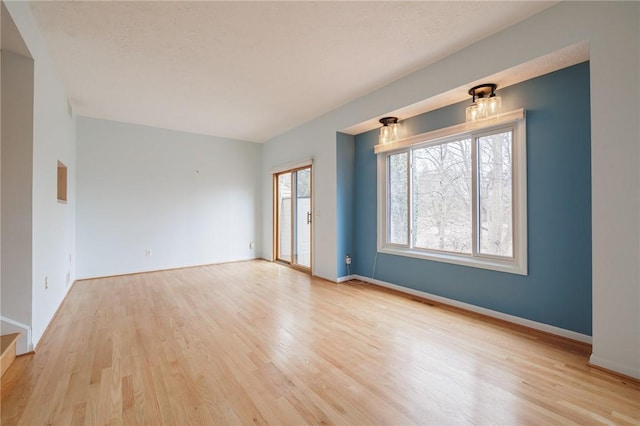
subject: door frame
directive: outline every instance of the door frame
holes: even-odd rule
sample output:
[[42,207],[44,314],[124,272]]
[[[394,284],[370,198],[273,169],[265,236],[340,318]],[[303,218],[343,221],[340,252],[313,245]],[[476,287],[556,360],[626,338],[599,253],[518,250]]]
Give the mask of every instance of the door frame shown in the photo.
[[[297,163],[294,167],[282,168],[272,172],[273,216],[272,226],[273,234],[272,261],[284,264],[293,268],[313,275],[314,241],[314,216],[313,212],[314,200],[314,189],[313,166],[312,162]],[[293,228],[295,224],[293,208],[295,204],[293,200],[296,192],[293,187],[293,173],[306,169],[310,169],[310,204],[309,208],[311,217],[310,224],[309,248],[310,252],[309,267],[304,266],[293,262],[294,256],[294,235]],[[291,261],[279,258],[278,244],[279,238],[279,212],[280,214],[278,179],[279,176],[288,173],[292,173],[291,208],[291,240],[290,244],[291,250]]]

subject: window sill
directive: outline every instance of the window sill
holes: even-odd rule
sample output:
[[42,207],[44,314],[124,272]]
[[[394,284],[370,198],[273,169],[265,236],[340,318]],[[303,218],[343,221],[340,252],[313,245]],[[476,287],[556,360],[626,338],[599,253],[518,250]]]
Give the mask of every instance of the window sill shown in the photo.
[[505,260],[487,257],[474,257],[470,255],[446,253],[444,252],[430,252],[421,250],[390,246],[386,246],[378,249],[379,253],[415,258],[453,264],[457,265],[490,270],[520,275],[526,275],[528,274],[526,261],[522,262],[518,262],[515,260]]

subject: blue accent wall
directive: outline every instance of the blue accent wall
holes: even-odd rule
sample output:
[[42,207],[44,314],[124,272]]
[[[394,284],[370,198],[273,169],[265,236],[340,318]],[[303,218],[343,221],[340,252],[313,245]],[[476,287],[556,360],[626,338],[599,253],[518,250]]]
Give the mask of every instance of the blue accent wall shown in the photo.
[[337,277],[347,276],[349,271],[345,263],[345,257],[347,254],[353,256],[354,250],[354,231],[353,227],[354,223],[355,181],[355,145],[354,136],[341,133],[337,133],[337,156],[337,224],[336,228],[337,234]]
[[[588,335],[592,332],[592,296],[590,106],[590,86],[589,63],[586,62],[497,91],[503,100],[503,111],[524,107],[526,111],[528,202],[528,275],[524,276],[432,261],[384,254],[376,254],[376,159],[373,148],[377,141],[378,129],[355,136],[355,203],[357,210],[352,217],[354,234],[353,273],[399,285]],[[402,125],[407,136],[453,125],[464,121],[464,111],[469,102],[463,102],[405,120]],[[338,162],[347,149],[338,142]],[[339,181],[343,171],[338,167]],[[339,183],[338,198],[342,197]]]

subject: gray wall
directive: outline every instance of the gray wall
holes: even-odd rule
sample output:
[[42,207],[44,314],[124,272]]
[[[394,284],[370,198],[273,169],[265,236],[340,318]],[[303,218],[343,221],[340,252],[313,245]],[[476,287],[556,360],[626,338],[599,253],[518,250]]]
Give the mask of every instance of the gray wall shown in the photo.
[[2,286],[1,312],[3,316],[27,325],[32,324],[32,196],[33,174],[32,160],[33,154],[33,88],[34,60],[8,52],[2,51],[2,97],[2,127],[1,131],[2,187],[2,230],[1,239],[2,251],[1,264]]
[[231,140],[118,122],[81,117],[78,121],[78,148],[77,269],[79,278],[112,275],[256,258],[261,255],[257,250],[261,229],[260,144]]

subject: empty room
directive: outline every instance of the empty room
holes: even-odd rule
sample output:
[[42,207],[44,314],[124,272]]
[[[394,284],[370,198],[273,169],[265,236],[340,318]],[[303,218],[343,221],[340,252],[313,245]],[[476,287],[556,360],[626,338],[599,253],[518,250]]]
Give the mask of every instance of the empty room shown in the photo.
[[494,1],[1,1],[0,278],[1,383],[0,425],[187,425],[299,424],[402,425],[640,424],[640,7],[640,2]]

